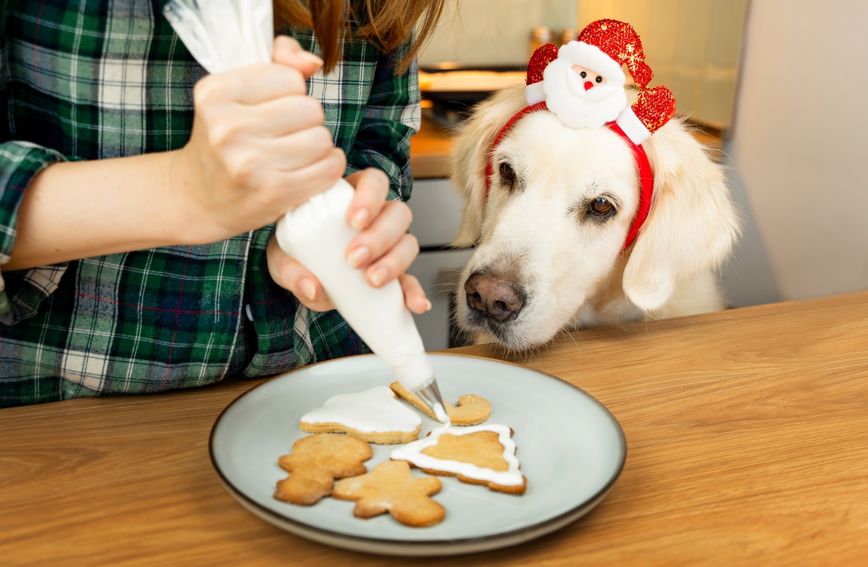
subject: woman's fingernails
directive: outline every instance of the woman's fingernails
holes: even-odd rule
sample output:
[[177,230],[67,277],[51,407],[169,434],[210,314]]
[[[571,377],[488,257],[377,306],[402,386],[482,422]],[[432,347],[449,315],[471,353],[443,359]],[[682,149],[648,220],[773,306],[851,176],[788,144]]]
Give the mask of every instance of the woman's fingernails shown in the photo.
[[427,298],[423,297],[417,297],[412,301],[413,305],[410,309],[415,313],[420,315],[428,312],[431,310],[432,306],[431,302]]
[[319,66],[323,66],[323,60],[316,55],[310,52],[302,50],[301,52],[301,56],[309,61],[309,62],[318,64]]
[[385,281],[388,275],[388,270],[383,267],[378,267],[371,272],[369,276],[369,280],[371,284],[377,287],[381,286]]
[[359,268],[367,261],[370,256],[370,251],[367,247],[363,246],[359,246],[351,251],[348,256],[348,260],[351,266],[355,268]]
[[298,283],[298,287],[305,299],[311,301],[315,300],[316,296],[316,287],[310,279],[306,278],[302,278]]
[[369,217],[369,213],[367,209],[360,209],[354,213],[351,219],[351,227],[357,230],[362,230],[367,227]]

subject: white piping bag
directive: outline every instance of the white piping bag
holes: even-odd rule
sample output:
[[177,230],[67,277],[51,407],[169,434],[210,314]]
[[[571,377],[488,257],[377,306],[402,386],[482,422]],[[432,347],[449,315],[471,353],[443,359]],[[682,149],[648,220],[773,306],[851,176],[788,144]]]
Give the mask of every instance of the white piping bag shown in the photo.
[[[289,212],[277,222],[276,235],[279,246],[315,274],[343,317],[365,342],[390,368],[404,387],[416,393],[429,405],[440,421],[449,422],[433,370],[412,317],[404,304],[403,293],[397,280],[377,289],[368,284],[362,271],[351,267],[344,256],[347,245],[357,233],[347,222],[347,212],[355,190],[344,180],[340,180],[336,185]],[[218,73],[242,66],[270,61],[274,36],[271,0],[170,0],[164,7],[164,14],[193,56],[209,73]]]
[[210,73],[215,74],[242,66],[271,61],[274,37],[272,3],[264,0],[170,0],[163,7],[165,16],[194,58]]

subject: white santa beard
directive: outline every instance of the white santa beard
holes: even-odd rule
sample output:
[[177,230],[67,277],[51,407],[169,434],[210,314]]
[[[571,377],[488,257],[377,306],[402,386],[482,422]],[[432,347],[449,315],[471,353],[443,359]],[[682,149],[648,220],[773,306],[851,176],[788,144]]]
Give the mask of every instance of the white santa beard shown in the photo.
[[546,105],[566,126],[576,128],[597,127],[616,119],[627,105],[627,98],[622,85],[611,84],[595,86],[587,91],[572,68],[573,64],[559,59],[549,63],[544,72],[544,84]]

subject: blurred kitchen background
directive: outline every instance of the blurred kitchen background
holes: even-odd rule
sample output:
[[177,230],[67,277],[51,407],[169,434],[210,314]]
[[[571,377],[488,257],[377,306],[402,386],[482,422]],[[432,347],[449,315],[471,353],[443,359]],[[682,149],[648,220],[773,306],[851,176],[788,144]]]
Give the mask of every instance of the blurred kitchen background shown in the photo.
[[639,33],[655,77],[651,84],[666,84],[675,94],[679,114],[697,126],[697,136],[714,150],[716,158],[726,169],[730,187],[743,219],[743,235],[730,262],[722,269],[722,281],[730,306],[740,306],[868,289],[868,179],[860,167],[868,154],[868,110],[862,98],[868,90],[868,58],[864,27],[868,19],[868,2],[859,0],[676,0],[452,0],[441,25],[419,57],[424,126],[413,142],[411,159],[416,180],[411,206],[416,212],[413,231],[420,238],[422,253],[411,271],[421,279],[435,307],[418,321],[429,350],[457,345],[464,341],[450,323],[450,292],[471,251],[449,249],[460,218],[461,204],[450,188],[448,162],[452,132],[475,103],[502,87],[523,82],[525,66],[535,44],[551,42],[559,45],[574,38],[584,25],[601,17],[629,21]]

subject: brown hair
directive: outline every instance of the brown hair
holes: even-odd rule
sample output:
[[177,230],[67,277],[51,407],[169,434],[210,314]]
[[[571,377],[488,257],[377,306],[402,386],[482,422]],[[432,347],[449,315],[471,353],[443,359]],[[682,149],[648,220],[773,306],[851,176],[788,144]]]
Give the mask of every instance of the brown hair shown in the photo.
[[[333,68],[340,55],[341,35],[345,33],[372,43],[385,54],[392,51],[413,35],[415,25],[419,22],[411,48],[399,64],[397,72],[402,73],[406,71],[419,49],[432,32],[443,11],[444,0],[274,0],[275,25],[279,28],[291,25],[314,29],[324,60],[324,69],[327,73]],[[356,23],[351,31],[351,21]]]

